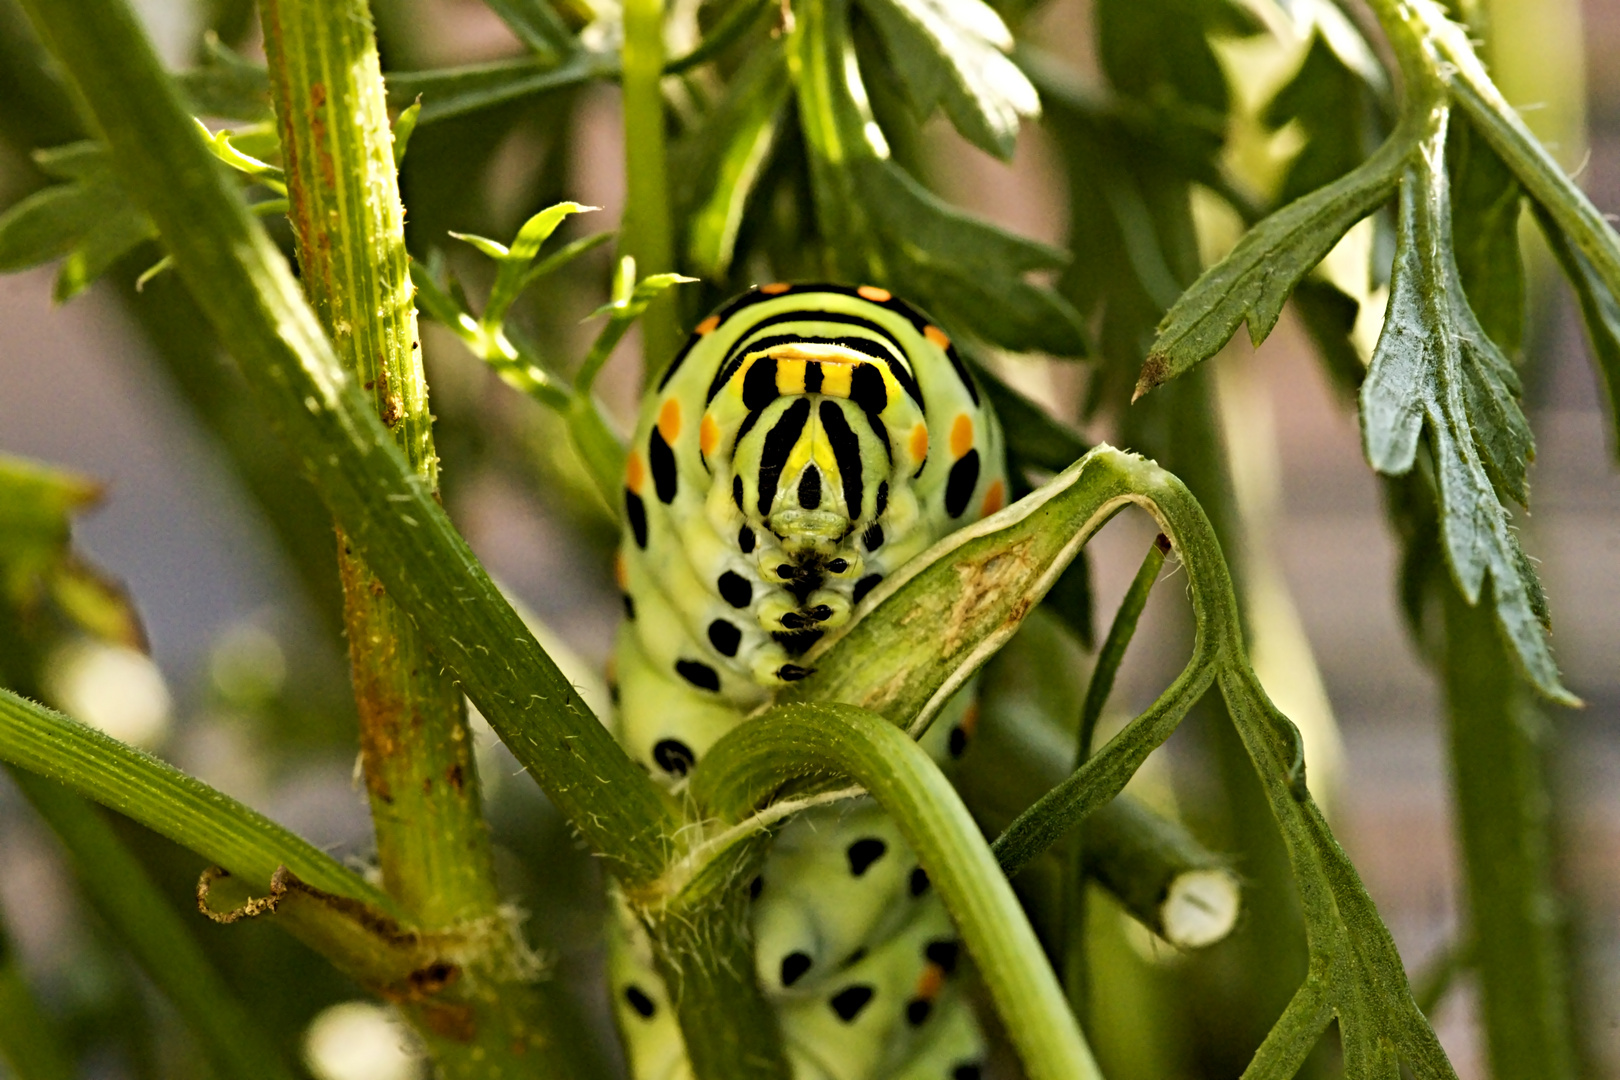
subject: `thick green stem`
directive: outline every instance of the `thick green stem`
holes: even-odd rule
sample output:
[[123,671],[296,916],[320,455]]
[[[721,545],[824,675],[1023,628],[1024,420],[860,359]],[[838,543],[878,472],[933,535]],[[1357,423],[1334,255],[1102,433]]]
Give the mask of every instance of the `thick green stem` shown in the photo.
[[741,821],[790,781],[844,775],[854,778],[894,817],[941,896],[981,974],[1030,1080],[1101,1080],[1097,1066],[1015,895],[958,795],[926,753],[901,730],[872,712],[848,705],[786,705],[737,728],[711,749],[694,780],[694,797],[725,820]]
[[10,776],[63,844],[84,895],[193,1032],[216,1074],[228,1080],[292,1080],[292,1071],[221,978],[170,904],[161,896],[148,874],[93,806],[54,782],[13,768]]
[[158,227],[182,277],[233,352],[258,395],[267,421],[279,429],[348,536],[393,597],[430,636],[444,661],[523,765],[615,873],[631,881],[656,877],[663,865],[673,812],[652,783],[625,755],[506,603],[377,417],[370,400],[342,369],[286,265],[200,139],[127,4],[84,0],[29,1],[29,13],[64,65],[113,152],[123,184]]
[[[385,98],[370,15],[364,0],[267,0],[260,7],[303,285],[346,370],[371,393],[373,404],[411,466],[429,489],[437,488],[437,461],[434,452]],[[494,913],[498,900],[462,697],[406,616],[340,536],[340,562],[351,663],[361,726],[361,747],[384,886],[425,929],[437,930]]]
[[390,899],[313,845],[238,802],[149,755],[6,690],[0,688],[0,759],[57,781],[200,854],[247,881],[254,890],[265,892],[278,867],[286,866],[303,881],[325,891],[393,910]]
[[[428,647],[426,638],[354,551],[340,527],[339,554],[352,673],[359,714],[361,752],[384,886],[424,934],[463,933],[462,974],[405,1003],[405,1012],[421,1028],[442,1075],[474,1077],[568,1074],[557,1018],[536,988],[534,967],[500,907],[488,829],[483,817],[473,746],[460,688]],[[347,372],[370,393],[373,406],[425,489],[437,491],[437,470],[386,102],[375,38],[366,0],[267,0],[261,7],[268,65],[283,150],[301,281]]]
[[1552,882],[1548,831],[1550,800],[1545,778],[1544,744],[1549,726],[1520,678],[1489,605],[1469,606],[1449,581],[1444,582],[1446,639],[1444,669],[1457,825],[1465,861],[1472,956],[1482,995],[1484,1025],[1493,1075],[1502,1079],[1533,1076],[1557,1080],[1576,1076],[1576,1057],[1570,1021],[1566,964],[1562,949],[1559,906]]
[[[664,103],[661,85],[664,66],[664,6],[662,0],[627,0],[623,8],[622,91],[626,156],[626,197],[624,253],[635,257],[638,279],[674,270],[673,237],[668,177]],[[674,297],[667,294],[652,300],[641,320],[644,371],[649,384],[661,373],[681,343]]]

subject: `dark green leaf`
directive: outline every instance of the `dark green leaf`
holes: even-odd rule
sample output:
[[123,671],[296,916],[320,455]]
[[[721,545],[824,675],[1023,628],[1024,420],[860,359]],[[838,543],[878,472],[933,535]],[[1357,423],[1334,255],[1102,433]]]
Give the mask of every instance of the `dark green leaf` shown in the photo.
[[104,144],[94,140],[84,140],[77,142],[34,151],[32,157],[41,170],[55,179],[114,183],[111,161]]
[[175,79],[193,115],[243,120],[260,121],[273,119],[268,72],[264,67],[246,59],[219,41],[218,37],[211,32],[205,36],[205,56],[203,66],[175,74]]
[[104,204],[108,198],[117,196],[116,189],[100,185],[63,184],[43,189],[21,200],[0,215],[0,272],[9,273],[40,265],[62,257],[74,249],[106,219]]
[[1439,500],[1441,541],[1455,580],[1470,605],[1492,596],[1497,616],[1532,682],[1547,696],[1567,703],[1575,700],[1561,685],[1547,637],[1545,598],[1522,550],[1497,486],[1523,501],[1523,474],[1533,448],[1518,400],[1519,383],[1509,363],[1484,333],[1468,307],[1449,248],[1451,229],[1448,183],[1443,163],[1444,120],[1422,151],[1414,156],[1401,182],[1398,248],[1386,321],[1361,391],[1363,438],[1369,462],[1382,473],[1401,476],[1414,466],[1420,435],[1426,433],[1434,458]]
[[1537,204],[1532,204],[1539,225],[1574,288],[1580,302],[1596,367],[1608,394],[1609,410],[1613,433],[1611,437],[1613,452],[1620,459],[1620,302],[1595,270],[1585,254],[1569,242],[1549,214]]
[[1483,329],[1496,344],[1510,353],[1518,350],[1522,342],[1526,304],[1525,275],[1517,231],[1524,192],[1513,173],[1465,119],[1451,125],[1447,148],[1448,166],[1452,179],[1452,243],[1462,288]]
[[1413,134],[1399,128],[1373,157],[1339,180],[1279,210],[1248,231],[1228,255],[1202,275],[1165,315],[1138,382],[1137,396],[1185,372],[1223,347],[1241,322],[1247,321],[1251,340],[1257,345],[1268,336],[1293,288],[1355,224],[1388,199],[1398,185],[1402,169],[1413,148]]
[[958,350],[963,353],[983,392],[1001,422],[1010,459],[1019,464],[1054,474],[1061,471],[1092,449],[1072,427],[1050,415],[1045,409],[1004,382],[967,349],[958,344]]
[[571,51],[574,46],[573,37],[565,23],[546,0],[485,0],[486,4],[508,25],[527,48],[545,58],[554,62]]
[[780,43],[773,40],[755,52],[731,81],[727,94],[690,141],[677,149],[674,173],[690,212],[685,215],[687,256],[696,272],[708,277],[721,278],[729,268],[746,206],[774,146],[792,88]]
[[884,39],[887,52],[919,115],[926,117],[940,102],[959,133],[979,147],[1002,158],[1011,158],[1022,118],[1037,116],[1041,106],[1033,85],[1005,54],[1013,45],[1012,36],[994,10],[979,0],[862,0],[862,6]]
[[157,231],[148,217],[124,200],[119,210],[109,207],[106,216],[63,261],[53,287],[53,299],[59,303],[66,302],[103,275],[121,258],[143,242],[156,238]]
[[1269,128],[1278,129],[1292,121],[1297,124],[1306,141],[1290,163],[1277,195],[1278,203],[1287,203],[1326,185],[1349,172],[1375,150],[1383,124],[1376,90],[1366,82],[1365,72],[1352,69],[1324,36],[1315,35],[1297,73],[1269,102],[1261,118]]
[[893,284],[937,313],[943,312],[984,339],[1014,351],[1043,351],[1062,356],[1082,355],[1086,348],[1080,315],[1049,287],[1032,283],[1023,276],[1033,270],[1060,268],[1067,260],[1066,253],[1011,234],[945,203],[890,161],[866,158],[850,164],[872,226],[881,236]]
[[617,74],[617,56],[578,50],[559,63],[528,58],[453,68],[390,74],[386,79],[390,104],[402,108],[420,97],[423,105],[418,124],[428,124],[527,97],[547,93]]

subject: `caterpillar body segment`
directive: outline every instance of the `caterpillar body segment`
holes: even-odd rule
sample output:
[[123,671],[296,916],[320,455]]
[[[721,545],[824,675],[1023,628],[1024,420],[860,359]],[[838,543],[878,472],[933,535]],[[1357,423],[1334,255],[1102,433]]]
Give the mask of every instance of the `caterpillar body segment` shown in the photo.
[[[813,644],[840,632],[883,578],[945,534],[1001,509],[1007,491],[1000,427],[942,330],[881,288],[777,284],[743,294],[703,321],[646,398],[626,462],[623,538],[617,568],[627,607],[616,650],[620,741],[653,776],[677,788],[717,740],[782,687],[810,673],[802,660]],[[868,799],[802,813],[783,829],[755,887],[752,914],[758,981],[775,1006],[796,1080],[975,1080],[983,1042],[956,983],[956,936],[922,869],[892,821]],[[610,978],[633,1069],[639,1080],[673,1080],[691,1075],[677,1025],[640,928],[626,917],[615,940]],[[974,713],[960,695],[923,740],[939,761],[961,755]]]

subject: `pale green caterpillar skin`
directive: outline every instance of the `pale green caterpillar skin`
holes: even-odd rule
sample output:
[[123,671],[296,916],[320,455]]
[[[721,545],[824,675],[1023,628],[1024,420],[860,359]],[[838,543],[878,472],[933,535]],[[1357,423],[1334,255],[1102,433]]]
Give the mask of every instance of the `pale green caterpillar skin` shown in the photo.
[[[733,300],[701,323],[646,399],[628,456],[619,574],[628,612],[615,651],[619,739],[651,774],[675,788],[711,746],[782,686],[808,674],[805,650],[847,625],[882,578],[949,532],[1001,509],[1007,492],[1000,427],[945,334],[914,309],[876,287],[766,285]],[[874,803],[862,801],[801,814],[782,830],[755,888],[752,915],[759,983],[776,1008],[796,1080],[977,1080],[983,1051],[982,1037],[954,979],[959,949],[948,918],[898,829]],[[620,1025],[637,1080],[677,1080],[691,1075],[672,1010],[638,925],[626,917],[619,924],[609,976]],[[973,722],[964,696],[944,711],[923,743],[941,759],[960,754]]]

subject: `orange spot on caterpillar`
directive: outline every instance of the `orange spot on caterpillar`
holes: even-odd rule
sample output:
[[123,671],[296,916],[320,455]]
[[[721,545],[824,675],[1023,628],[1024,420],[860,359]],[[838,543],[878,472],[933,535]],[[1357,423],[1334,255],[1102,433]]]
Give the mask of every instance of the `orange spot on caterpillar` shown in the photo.
[[857,294],[861,297],[872,302],[881,303],[887,302],[892,298],[892,294],[887,290],[874,286],[864,285],[857,288]]
[[953,458],[960,458],[972,448],[974,437],[974,431],[972,419],[964,412],[958,416],[953,423],[950,438],[950,448]]
[[660,411],[657,423],[660,432],[663,436],[666,443],[673,446],[680,432],[682,424],[681,408],[678,400],[672,397],[665,402]]
[[986,493],[983,503],[981,516],[988,516],[998,511],[1003,507],[1005,499],[1005,488],[1002,480],[998,479],[991,484]]
[[924,328],[923,333],[926,340],[942,349],[948,349],[951,344],[951,339],[938,326],[929,325]]
[[621,590],[628,589],[628,583],[627,566],[622,552],[615,555],[613,568],[615,580]]
[[777,282],[760,286],[759,291],[767,295],[779,295],[786,292],[792,287],[789,283]]
[[926,458],[929,446],[929,436],[926,425],[919,422],[913,429],[910,436],[909,447],[913,459],[920,462]]
[[921,999],[931,1002],[937,999],[945,984],[945,973],[938,963],[928,962],[921,973],[917,983],[914,996]]
[[720,316],[716,314],[709,316],[699,323],[694,329],[694,333],[700,336],[704,336],[714,331],[718,326],[720,322]]
[[626,467],[626,485],[632,493],[640,494],[645,481],[646,470],[638,451],[632,451],[627,458]]
[[711,455],[718,443],[720,433],[718,425],[711,415],[705,414],[700,425],[700,450],[705,457]]

